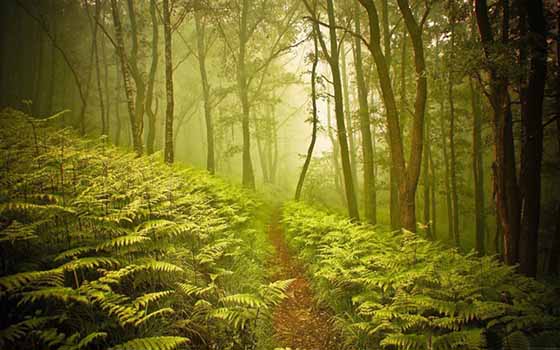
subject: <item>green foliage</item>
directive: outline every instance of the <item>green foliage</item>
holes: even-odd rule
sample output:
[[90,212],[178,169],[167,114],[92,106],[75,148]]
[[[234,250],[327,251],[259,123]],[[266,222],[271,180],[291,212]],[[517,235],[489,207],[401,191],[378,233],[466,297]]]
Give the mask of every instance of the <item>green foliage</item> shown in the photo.
[[539,282],[514,273],[514,267],[505,266],[492,257],[477,258],[474,253],[463,255],[436,242],[427,241],[410,232],[388,232],[374,231],[371,227],[356,225],[345,219],[310,208],[300,203],[291,203],[285,206],[283,220],[292,246],[308,265],[316,289],[322,301],[329,305],[337,314],[336,323],[352,346],[360,348],[438,349],[525,348],[542,334],[553,330],[560,331],[560,306],[553,290]]
[[24,114],[11,110],[0,112],[0,146],[3,151],[0,182],[0,265],[0,306],[5,313],[0,326],[0,347],[14,349],[44,348],[65,350],[76,349],[183,349],[189,346],[202,349],[218,348],[225,349],[255,347],[257,333],[269,322],[272,308],[283,296],[286,283],[276,282],[275,287],[264,284],[262,249],[254,249],[255,242],[262,242],[260,227],[251,219],[260,205],[251,195],[203,172],[177,166],[169,167],[154,157],[137,158],[96,140],[80,140],[67,130],[57,130],[48,127],[49,122],[37,123],[33,132]]
[[175,349],[181,345],[186,343],[190,340],[188,338],[180,337],[151,337],[147,338],[140,338],[132,340],[122,344],[116,345],[110,349],[117,350],[171,350]]

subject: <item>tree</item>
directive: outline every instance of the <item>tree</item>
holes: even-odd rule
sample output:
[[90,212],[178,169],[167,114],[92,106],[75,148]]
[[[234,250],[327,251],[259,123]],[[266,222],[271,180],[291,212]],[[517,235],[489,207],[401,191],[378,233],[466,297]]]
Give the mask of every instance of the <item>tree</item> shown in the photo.
[[340,151],[345,192],[348,211],[350,219],[359,220],[359,215],[353,180],[348,141],[345,123],[345,118],[343,102],[343,94],[339,60],[340,53],[337,38],[334,5],[332,0],[327,0],[327,7],[329,34],[330,50],[327,45],[319,28],[316,7],[312,8],[306,0],[303,1],[312,19],[313,25],[317,34],[322,51],[331,69],[334,93],[335,111],[335,115],[337,127],[337,134]]
[[310,143],[304,164],[302,168],[296,188],[295,200],[299,200],[300,198],[306,175],[312,158],[317,136],[318,127],[317,104],[317,68],[319,59],[318,56],[318,49],[317,34],[314,26],[312,35],[313,37],[314,48],[313,57],[313,61],[311,73],[311,90],[312,110],[312,134]]
[[173,79],[172,48],[171,26],[169,0],[163,0],[164,37],[165,45],[165,67],[166,87],[167,107],[166,105],[165,139],[164,158],[166,163],[172,164],[174,160],[173,135],[174,102]]
[[211,89],[208,78],[206,66],[206,57],[208,48],[206,46],[206,30],[201,11],[202,11],[202,5],[200,1],[197,1],[197,7],[194,13],[197,42],[197,54],[202,85],[202,93],[204,104],[204,113],[206,125],[207,156],[206,169],[213,175],[215,171],[214,131],[210,97]]
[[[373,143],[370,125],[370,116],[367,98],[368,94],[364,77],[363,61],[361,45],[361,40],[355,36],[354,39],[354,46],[355,56],[354,63],[356,71],[356,76],[358,92],[360,129],[362,137],[363,170],[364,184],[364,204],[366,220],[370,223],[375,225],[377,223],[376,204],[376,196],[374,166],[374,160]],[[354,9],[354,15],[355,33],[361,33],[360,14],[358,4],[356,1]]]
[[386,58],[381,48],[381,43],[378,12],[373,0],[359,0],[368,13],[370,38],[369,48],[374,60],[379,78],[382,95],[385,106],[392,162],[395,167],[395,176],[399,185],[399,202],[401,221],[401,227],[416,232],[415,195],[421,166],[424,130],[424,118],[427,95],[427,80],[425,72],[425,62],[421,26],[414,17],[407,0],[398,0],[398,4],[413,44],[417,87],[412,130],[410,158],[407,165],[404,158],[404,153],[398,109],[396,104],[395,95]]
[[[115,30],[115,44],[121,67],[121,72],[126,95],[128,109],[132,136],[133,147],[138,157],[143,154],[142,132],[144,101],[144,91],[143,81],[139,74],[136,59],[138,44],[136,34],[133,34],[133,45],[132,54],[129,61],[125,50],[122,26],[120,16],[120,11],[117,0],[111,0],[112,13]],[[128,0],[130,14],[131,18],[134,18],[132,1]],[[131,73],[136,83],[136,97],[134,97],[134,90],[131,79]],[[135,24],[131,27],[135,28]]]

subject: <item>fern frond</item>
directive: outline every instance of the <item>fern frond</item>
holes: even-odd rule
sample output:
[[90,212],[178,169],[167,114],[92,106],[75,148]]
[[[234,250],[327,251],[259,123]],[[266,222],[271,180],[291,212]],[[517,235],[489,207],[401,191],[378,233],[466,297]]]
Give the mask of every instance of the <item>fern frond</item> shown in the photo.
[[63,287],[55,287],[51,288],[45,288],[33,291],[20,293],[21,298],[18,304],[28,303],[32,303],[37,301],[46,300],[52,300],[61,302],[65,303],[72,302],[77,302],[87,304],[88,300],[85,296],[81,295],[77,290],[71,288]]
[[143,295],[135,299],[133,302],[134,307],[138,308],[142,308],[147,307],[148,304],[156,301],[160,299],[168,296],[175,292],[175,291],[171,290],[167,290],[165,291],[164,291],[149,293]]
[[225,305],[235,305],[248,307],[253,308],[259,308],[266,307],[266,303],[259,297],[251,294],[233,294],[235,295],[230,295],[220,298],[220,302]]
[[159,337],[137,338],[121,344],[115,346],[110,349],[112,350],[173,350],[180,346],[189,342],[190,340],[185,337],[159,336]]
[[60,266],[59,268],[65,271],[71,271],[79,269],[92,269],[103,266],[110,266],[110,267],[119,265],[119,261],[113,258],[109,257],[86,257],[73,260],[65,264]]
[[0,347],[4,348],[5,344],[13,343],[19,339],[27,335],[33,330],[41,328],[47,323],[54,320],[58,320],[60,318],[57,316],[50,316],[46,317],[38,317],[29,319],[12,325],[0,331]]
[[148,237],[140,235],[133,234],[131,235],[121,236],[102,243],[96,246],[96,250],[102,250],[118,248],[131,246],[141,244],[147,241],[152,240]]
[[55,279],[62,280],[64,271],[61,269],[52,269],[54,270],[40,271],[32,271],[19,273],[2,277],[0,277],[0,287],[3,292],[12,292],[34,282],[36,282],[48,279]]

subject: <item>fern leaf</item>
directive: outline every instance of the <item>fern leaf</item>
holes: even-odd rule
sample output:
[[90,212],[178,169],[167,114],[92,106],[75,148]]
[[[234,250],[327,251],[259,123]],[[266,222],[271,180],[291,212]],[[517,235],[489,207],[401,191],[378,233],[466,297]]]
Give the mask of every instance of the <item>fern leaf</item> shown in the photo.
[[173,350],[180,346],[189,342],[189,339],[184,337],[160,336],[161,337],[156,337],[140,338],[134,339],[122,344],[117,345],[111,348],[111,350]]
[[61,269],[65,271],[71,271],[79,269],[93,269],[102,266],[118,266],[119,264],[118,260],[110,257],[87,257],[83,258],[80,258],[69,262],[59,267]]

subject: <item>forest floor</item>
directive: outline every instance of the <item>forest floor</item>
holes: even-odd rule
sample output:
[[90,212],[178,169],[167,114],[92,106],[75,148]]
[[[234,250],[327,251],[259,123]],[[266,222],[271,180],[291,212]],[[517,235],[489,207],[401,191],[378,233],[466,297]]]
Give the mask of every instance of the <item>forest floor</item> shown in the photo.
[[288,297],[277,307],[274,313],[274,322],[275,338],[281,346],[292,349],[305,350],[336,350],[341,348],[340,344],[341,338],[337,333],[331,323],[331,317],[328,312],[317,305],[309,282],[305,274],[304,267],[291,255],[286,243],[279,219],[280,211],[275,211],[272,216],[268,233],[275,250],[271,265],[275,272],[274,279],[294,279],[287,292]]

